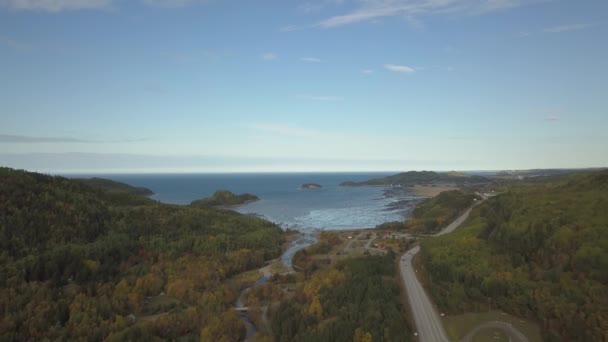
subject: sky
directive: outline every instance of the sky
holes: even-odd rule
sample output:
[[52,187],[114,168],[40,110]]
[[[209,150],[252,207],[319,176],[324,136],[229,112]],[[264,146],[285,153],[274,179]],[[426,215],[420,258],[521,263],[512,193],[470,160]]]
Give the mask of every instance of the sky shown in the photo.
[[0,165],[50,173],[367,171],[458,170],[607,167],[608,161],[608,0],[319,0],[315,1],[265,0],[0,0]]

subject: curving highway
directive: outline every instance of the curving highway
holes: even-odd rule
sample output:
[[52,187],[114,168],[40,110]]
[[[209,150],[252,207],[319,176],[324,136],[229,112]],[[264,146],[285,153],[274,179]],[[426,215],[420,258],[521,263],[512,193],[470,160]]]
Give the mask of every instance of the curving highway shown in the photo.
[[[450,342],[445,331],[441,320],[425,291],[416,276],[415,271],[412,266],[412,258],[420,251],[420,247],[416,246],[405,253],[400,260],[400,266],[401,276],[405,286],[417,329],[418,337],[420,341],[438,342]],[[435,236],[446,234],[454,230],[468,218],[471,209],[469,209]]]
[[[420,247],[416,246],[405,253],[400,260],[400,266],[401,276],[405,286],[417,329],[417,335],[420,341],[439,342],[448,342],[450,341],[443,327],[442,322],[425,291],[417,279],[415,270],[412,266],[412,258],[420,251]],[[481,330],[489,328],[498,328],[506,332],[511,341],[522,342],[529,342],[525,336],[509,323],[496,321],[486,323],[478,326],[466,335],[462,340],[464,342],[470,342],[475,335]],[[433,236],[438,236],[450,233],[459,227],[468,217],[472,209],[471,207],[445,228]]]

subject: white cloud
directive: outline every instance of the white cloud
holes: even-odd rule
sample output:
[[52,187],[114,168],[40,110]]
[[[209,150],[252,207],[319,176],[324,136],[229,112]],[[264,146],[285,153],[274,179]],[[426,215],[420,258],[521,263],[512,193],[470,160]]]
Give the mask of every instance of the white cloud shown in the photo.
[[571,25],[566,25],[556,26],[548,28],[545,28],[543,31],[547,33],[558,33],[570,31],[580,30],[588,28],[594,25],[590,24],[573,24]]
[[411,22],[418,22],[415,17],[423,15],[454,13],[480,14],[488,12],[517,7],[527,4],[548,0],[532,0],[528,1],[518,0],[363,0],[358,8],[348,13],[331,17],[318,22],[315,26],[323,28],[332,28],[352,24],[364,22],[371,22],[382,18],[399,16]]
[[414,73],[415,71],[414,69],[407,66],[397,65],[391,64],[387,64],[383,66],[388,70],[395,72],[404,73]]
[[311,63],[320,63],[321,61],[321,59],[313,57],[304,57],[300,59],[301,61]]
[[383,17],[392,16],[396,15],[403,11],[403,7],[388,7],[384,8],[368,8],[362,9],[343,15],[335,16],[322,21],[318,23],[318,26],[324,28],[331,28],[351,24],[368,21],[379,18]]
[[0,0],[0,6],[6,7],[18,10],[35,10],[53,12],[58,12],[68,10],[97,9],[106,8],[111,5],[112,0]]
[[345,99],[343,97],[335,96],[320,96],[302,95],[298,95],[297,97],[301,99],[315,101],[341,101]]
[[545,121],[556,122],[554,121],[559,121],[560,119],[559,117],[555,116],[547,116],[546,118],[545,116]]
[[263,53],[260,57],[262,57],[260,58],[266,61],[269,61],[277,59],[278,57],[275,53],[269,52],[265,52],[267,53]]
[[369,75],[373,74],[374,71],[370,69],[365,69],[361,71],[364,74]]

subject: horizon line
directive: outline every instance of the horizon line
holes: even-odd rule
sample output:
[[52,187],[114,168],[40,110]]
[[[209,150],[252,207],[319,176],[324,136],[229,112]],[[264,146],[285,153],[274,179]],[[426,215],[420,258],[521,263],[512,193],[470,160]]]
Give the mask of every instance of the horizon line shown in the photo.
[[493,172],[510,171],[517,172],[526,171],[559,170],[595,170],[608,169],[608,166],[597,167],[575,167],[571,168],[565,167],[529,168],[497,169],[421,169],[395,170],[338,170],[316,171],[297,170],[283,171],[235,171],[231,170],[219,171],[129,171],[68,171],[64,172],[58,171],[35,171],[20,169],[30,172],[59,176],[98,175],[179,175],[218,174],[341,174],[348,173],[352,174],[371,173],[393,173],[416,172],[421,172],[428,171],[440,173],[455,172]]

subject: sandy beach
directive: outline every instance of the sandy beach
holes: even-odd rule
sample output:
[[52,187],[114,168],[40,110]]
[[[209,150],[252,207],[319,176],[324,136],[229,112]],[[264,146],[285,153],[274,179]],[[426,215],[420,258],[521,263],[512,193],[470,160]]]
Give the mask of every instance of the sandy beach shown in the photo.
[[444,191],[454,190],[458,190],[458,187],[451,184],[426,185],[418,185],[418,184],[411,187],[407,187],[408,191],[411,191],[414,195],[422,197],[433,197]]

